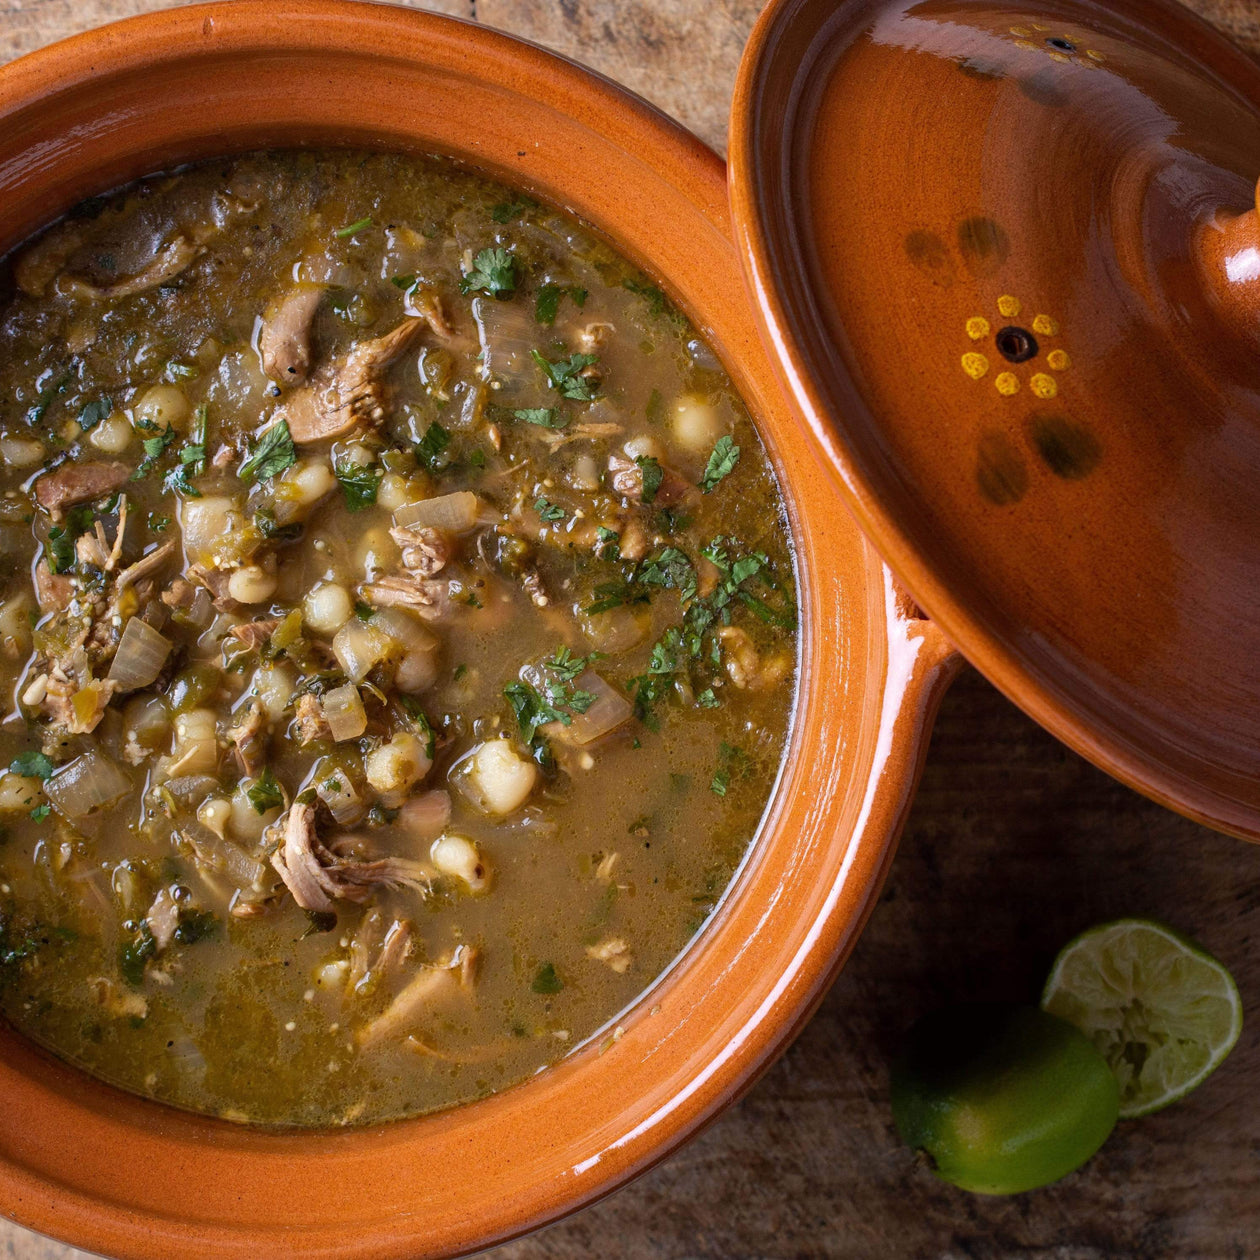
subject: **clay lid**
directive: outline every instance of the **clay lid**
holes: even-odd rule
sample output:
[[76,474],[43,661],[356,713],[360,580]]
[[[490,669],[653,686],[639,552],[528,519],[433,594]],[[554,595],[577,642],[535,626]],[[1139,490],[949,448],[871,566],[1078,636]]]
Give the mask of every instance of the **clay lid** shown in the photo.
[[867,532],[921,605],[984,673],[1061,739],[1143,792],[1221,829],[1260,838],[1260,239],[1253,193],[1260,166],[1260,70],[1203,23],[1167,0],[915,0],[780,0],[764,13],[742,65],[732,121],[731,182],[737,228],[763,326],[790,388]]

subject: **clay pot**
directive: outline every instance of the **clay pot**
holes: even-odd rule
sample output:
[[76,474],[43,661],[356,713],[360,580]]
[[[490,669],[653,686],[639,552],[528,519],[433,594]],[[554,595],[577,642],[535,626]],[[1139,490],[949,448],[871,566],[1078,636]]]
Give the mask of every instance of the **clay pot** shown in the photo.
[[781,393],[752,316],[731,234],[723,163],[689,134],[616,86],[543,50],[472,25],[414,11],[323,0],[245,1],[157,13],[79,36],[0,69],[0,251],[87,195],[174,163],[267,145],[336,144],[448,153],[583,217],[653,275],[713,342],[760,425],[783,488],[798,549],[802,661],[789,750],[762,829],[729,893],[696,942],[606,1035],[525,1084],[445,1114],[356,1131],[274,1134],[200,1118],[125,1095],[55,1061],[11,1033],[0,1034],[0,1207],[9,1218],[96,1252],[155,1260],[176,1256],[413,1257],[473,1251],[530,1229],[606,1194],[671,1151],[744,1091],[809,1018],[869,913],[910,800],[935,706],[956,660],[933,625],[917,617],[839,499]]

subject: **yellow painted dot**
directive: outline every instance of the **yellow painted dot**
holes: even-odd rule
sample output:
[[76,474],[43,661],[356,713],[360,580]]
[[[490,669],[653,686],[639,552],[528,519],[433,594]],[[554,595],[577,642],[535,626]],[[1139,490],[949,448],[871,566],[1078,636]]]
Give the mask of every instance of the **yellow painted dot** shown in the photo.
[[1059,332],[1060,326],[1057,320],[1045,314],[1036,314],[1032,326],[1034,332],[1042,336],[1056,336]]
[[1037,373],[1030,379],[1030,388],[1037,397],[1046,400],[1054,398],[1058,392],[1058,387],[1054,378],[1044,373]]
[[1018,379],[1013,373],[1003,372],[995,378],[995,386],[1000,394],[1010,397],[1019,391],[1020,383]]
[[1070,57],[1058,51],[1048,51],[1047,54],[1051,59],[1061,63],[1067,63],[1071,61]]
[[989,361],[983,354],[970,352],[963,355],[961,360],[963,369],[973,380],[980,380],[989,370]]
[[1095,62],[1087,59],[1077,59],[1074,64],[1081,68],[1092,69],[1098,68]]
[[1087,49],[1086,52],[1086,56],[1096,62],[1102,63],[1106,61],[1105,55],[1097,50]]
[[1071,361],[1067,352],[1061,349],[1055,349],[1048,354],[1047,361],[1050,367],[1057,371],[1067,370],[1071,365]]
[[975,316],[967,320],[966,331],[970,339],[979,340],[987,336],[990,331],[990,325],[988,320],[981,316]]
[[1019,315],[1021,308],[1021,304],[1019,300],[1013,296],[1009,295],[1003,295],[998,298],[997,304],[999,312],[1005,317],[1009,318]]
[[1049,29],[1049,27],[1043,24],[1036,23],[1032,23],[1031,26],[1034,31],[1045,31]]
[[1031,31],[1027,27],[1019,26],[1013,26],[1009,28],[1011,34],[1027,39],[1031,35]]
[[1016,47],[1029,50],[1037,50],[1037,45],[1026,39],[1018,39],[1014,41]]

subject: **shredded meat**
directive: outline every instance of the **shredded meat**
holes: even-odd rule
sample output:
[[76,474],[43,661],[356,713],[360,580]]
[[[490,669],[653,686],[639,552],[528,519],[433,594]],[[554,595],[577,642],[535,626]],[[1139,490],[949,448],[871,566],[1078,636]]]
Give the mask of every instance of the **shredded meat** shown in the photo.
[[168,889],[163,888],[158,893],[148,911],[145,920],[159,952],[167,948],[173,940],[179,921],[179,907]]
[[401,548],[403,567],[419,578],[433,578],[447,565],[453,555],[454,547],[452,540],[436,528],[426,527],[393,526],[390,530],[390,536]]
[[[637,502],[642,501],[643,489],[643,469],[633,460],[621,454],[611,454],[608,465],[610,483],[615,492],[625,499]],[[689,495],[692,489],[691,485],[671,468],[661,464],[662,480],[651,503],[664,507],[676,504]]]
[[410,951],[412,933],[410,924],[402,920],[395,919],[385,928],[385,917],[379,908],[374,907],[366,914],[360,927],[351,942],[349,952],[350,966],[346,984],[347,992],[363,991],[375,980],[382,978],[398,968]]
[[579,330],[577,336],[578,345],[581,351],[587,353],[598,351],[607,343],[609,338],[615,331],[615,326],[606,322],[592,322]]
[[308,693],[298,698],[295,721],[300,741],[303,745],[322,739],[331,739],[331,731],[325,719],[319,702],[316,697]]
[[173,557],[179,547],[176,539],[170,539],[141,557],[118,574],[116,581],[117,588],[121,590],[130,585],[134,585],[160,568]]
[[235,639],[249,651],[257,651],[264,645],[279,624],[279,618],[260,618],[233,626],[224,638]]
[[408,314],[420,317],[439,341],[448,342],[455,338],[455,333],[446,316],[439,295],[432,289],[422,286],[416,286],[409,291],[405,300],[405,308]]
[[228,732],[228,738],[233,745],[234,753],[243,774],[250,778],[259,774],[266,763],[267,743],[267,725],[265,709],[256,697],[249,701],[243,714]]
[[396,1035],[417,1020],[423,1010],[433,1001],[471,990],[474,985],[479,955],[476,947],[461,945],[436,965],[422,968],[382,1014],[362,1027],[357,1034],[359,1045],[367,1046]]
[[197,584],[205,588],[210,594],[214,607],[220,612],[239,612],[244,606],[232,598],[228,592],[230,574],[222,570],[208,568],[199,564],[191,564],[187,570],[187,577]]
[[74,592],[73,581],[68,574],[52,574],[46,559],[41,558],[35,567],[34,574],[34,586],[37,602],[41,611],[45,613],[64,610],[70,604]]
[[428,324],[423,317],[409,317],[385,336],[358,343],[347,352],[318,370],[308,383],[300,387],[276,410],[275,420],[286,420],[293,440],[298,443],[310,443],[344,435],[359,426],[377,425],[386,418],[390,397],[384,374]]
[[325,846],[316,835],[314,806],[296,803],[290,808],[284,829],[284,843],[272,856],[272,863],[300,907],[313,911],[328,911],[335,897],[359,903],[365,900],[376,886],[395,887],[406,886],[428,893],[430,872],[423,864],[409,859],[392,857],[364,860],[344,856]]
[[449,596],[449,584],[443,581],[406,574],[382,576],[374,582],[363,586],[362,591],[368,602],[378,607],[400,606],[412,608],[420,616],[431,621],[447,620],[455,607]]
[[203,252],[204,246],[181,234],[165,244],[148,264],[138,272],[111,285],[97,286],[77,276],[65,275],[58,278],[57,288],[65,295],[91,301],[111,301],[145,292],[171,281],[181,273]]
[[272,305],[264,315],[258,337],[258,347],[262,368],[266,375],[277,382],[297,385],[304,381],[310,368],[311,356],[310,340],[311,326],[323,295],[323,287],[309,284],[298,284]]
[[160,598],[162,603],[172,610],[185,610],[192,607],[196,596],[196,591],[192,584],[182,577],[176,577],[169,588],[161,593]]
[[38,504],[55,516],[67,507],[100,498],[122,487],[129,479],[132,470],[125,463],[115,462],[67,463],[53,472],[43,475],[35,481],[33,491]]

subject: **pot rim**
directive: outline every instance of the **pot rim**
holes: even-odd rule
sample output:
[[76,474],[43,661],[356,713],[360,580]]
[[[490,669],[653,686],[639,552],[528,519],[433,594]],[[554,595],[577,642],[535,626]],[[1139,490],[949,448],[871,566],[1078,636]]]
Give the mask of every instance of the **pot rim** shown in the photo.
[[[132,178],[151,162],[257,146],[269,136],[449,152],[588,220],[665,286],[719,350],[756,419],[779,475],[798,548],[802,654],[793,732],[767,816],[722,904],[677,962],[618,1018],[625,1035],[611,1048],[590,1043],[530,1081],[451,1111],[352,1131],[278,1134],[228,1125],[125,1095],[53,1060],[11,1033],[0,1033],[0,1205],[13,1219],[81,1246],[139,1258],[177,1254],[256,1255],[266,1239],[292,1256],[375,1257],[465,1253],[507,1240],[603,1196],[663,1158],[749,1088],[810,1017],[870,913],[911,798],[937,702],[958,661],[934,627],[910,610],[805,448],[745,306],[730,297],[744,291],[728,222],[724,165],[709,148],[643,100],[569,60],[478,25],[421,11],[338,0],[240,0],[155,12],[85,33],[0,68],[0,136],[0,184],[9,196],[9,243],[109,179]],[[406,123],[369,121],[378,98],[423,81],[453,93],[478,129],[421,99]],[[185,75],[199,66],[215,71],[214,85],[184,79],[205,110],[160,114],[158,77]],[[550,118],[557,134],[525,144],[492,112],[508,101],[531,119]],[[471,1156],[488,1184],[457,1200],[449,1188],[411,1180],[445,1178]],[[366,73],[352,126],[326,117],[355,68]],[[66,122],[105,102],[110,106],[90,136],[72,132]],[[596,185],[609,166],[643,180],[648,191]],[[300,81],[301,67],[319,63],[319,101]],[[47,141],[33,166],[31,136]]]

